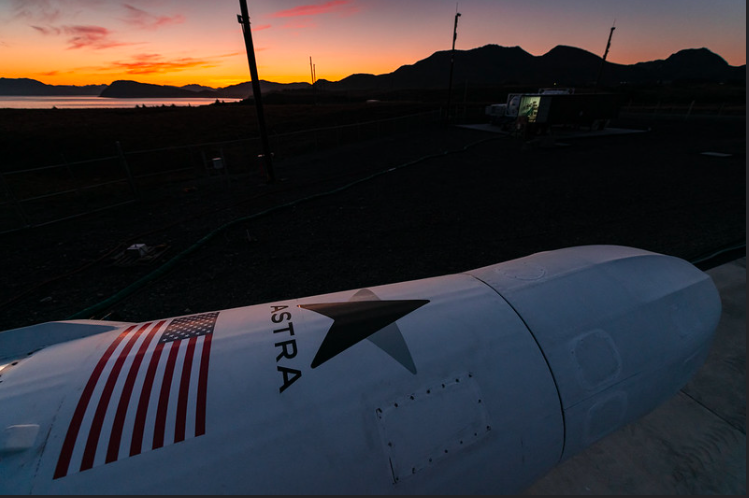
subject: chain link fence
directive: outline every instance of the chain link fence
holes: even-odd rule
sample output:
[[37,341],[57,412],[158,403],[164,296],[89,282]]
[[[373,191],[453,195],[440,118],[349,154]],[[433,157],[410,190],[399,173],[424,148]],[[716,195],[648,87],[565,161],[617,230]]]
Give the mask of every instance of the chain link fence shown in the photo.
[[[0,173],[0,234],[41,226],[148,199],[168,196],[171,190],[190,188],[198,184],[203,188],[224,188],[228,190],[252,175],[263,175],[260,157],[262,150],[260,137],[247,139],[136,151],[125,151],[117,144],[118,154],[114,156]],[[274,152],[274,161],[342,145],[412,131],[434,125],[440,121],[441,112],[436,110],[395,118],[279,134],[270,137]]]

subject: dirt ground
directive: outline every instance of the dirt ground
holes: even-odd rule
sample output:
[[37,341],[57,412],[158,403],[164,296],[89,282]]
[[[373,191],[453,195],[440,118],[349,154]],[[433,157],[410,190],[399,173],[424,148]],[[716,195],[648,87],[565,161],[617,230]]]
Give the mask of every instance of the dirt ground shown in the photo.
[[[624,115],[610,126],[638,130],[642,133],[582,138],[555,136],[554,143],[525,144],[500,134],[451,126],[435,126],[275,162],[276,181],[268,185],[260,175],[248,178],[240,189],[194,184],[157,198],[76,219],[0,236],[0,331],[68,318],[92,318],[134,322],[410,280],[464,271],[555,248],[591,244],[620,244],[668,254],[709,266],[721,260],[702,258],[734,246],[731,256],[745,255],[746,223],[746,117],[664,117]],[[112,258],[136,242],[164,251],[158,259],[129,265]]]

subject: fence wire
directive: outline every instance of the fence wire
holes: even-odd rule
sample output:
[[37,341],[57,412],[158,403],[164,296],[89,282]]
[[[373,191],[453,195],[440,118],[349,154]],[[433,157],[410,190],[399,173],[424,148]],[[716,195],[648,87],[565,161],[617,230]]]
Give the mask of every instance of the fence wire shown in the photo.
[[[0,172],[0,234],[41,226],[157,197],[164,199],[172,191],[194,188],[198,183],[202,189],[218,188],[230,190],[254,175],[261,176],[261,165],[258,158],[262,153],[260,136],[246,139],[133,151],[123,151],[118,142],[118,155],[36,168],[4,172]],[[269,138],[273,146],[275,159],[279,160],[343,145],[406,132],[432,125],[440,120],[439,110],[394,118],[273,135]]]

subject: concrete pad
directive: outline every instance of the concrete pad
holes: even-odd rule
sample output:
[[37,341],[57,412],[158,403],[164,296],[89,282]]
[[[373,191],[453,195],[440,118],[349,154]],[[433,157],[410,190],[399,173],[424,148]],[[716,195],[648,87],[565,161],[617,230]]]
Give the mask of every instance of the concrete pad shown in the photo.
[[458,127],[468,129],[487,132],[494,133],[502,135],[510,135],[507,131],[502,130],[499,126],[497,126],[487,123],[482,123],[478,124],[473,124],[457,125]]
[[691,381],[675,396],[646,416],[599,441],[581,453],[560,464],[526,490],[526,494],[746,494],[746,378],[745,371],[746,349],[746,257],[707,271],[720,291],[723,309],[712,350],[706,362]]
[[716,284],[721,295],[723,309],[714,344],[705,364],[694,378],[684,387],[683,392],[702,405],[709,408],[715,415],[745,434],[746,430],[746,296],[746,257],[739,260],[707,271]]
[[[577,129],[558,127],[552,128],[552,135],[556,138],[568,139],[581,138],[589,138],[629,134],[646,133],[646,130],[631,129],[610,127],[600,130],[593,130]],[[510,135],[510,133],[499,128],[501,127],[486,123],[484,124],[474,124],[458,125],[458,127],[480,131],[482,131],[504,135]]]
[[553,129],[553,133],[556,138],[572,139],[575,138],[593,138],[597,137],[621,135],[647,133],[647,130],[630,129],[622,128],[608,127],[602,130],[566,129],[562,128],[558,129]]

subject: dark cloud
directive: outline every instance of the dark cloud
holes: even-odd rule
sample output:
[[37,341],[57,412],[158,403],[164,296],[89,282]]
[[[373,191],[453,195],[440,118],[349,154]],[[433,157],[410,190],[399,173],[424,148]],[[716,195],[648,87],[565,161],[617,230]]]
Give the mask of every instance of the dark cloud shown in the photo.
[[106,28],[99,26],[32,26],[33,29],[46,36],[59,36],[64,35],[68,37],[67,41],[68,49],[77,49],[84,48],[103,49],[126,45],[128,44],[111,39],[111,32]]
[[[342,9],[352,7],[354,3],[350,0],[332,0],[319,4],[315,4],[303,5],[273,13],[270,17],[282,18],[289,17],[312,16],[334,12],[342,12]],[[347,9],[348,13],[353,12],[349,9]]]
[[127,13],[125,18],[122,21],[132,26],[142,29],[156,29],[167,25],[184,23],[186,19],[183,15],[165,16],[159,16],[151,13],[144,10],[128,4],[124,4]]
[[96,68],[101,71],[123,71],[128,74],[136,74],[140,75],[145,74],[166,73],[191,69],[196,68],[210,68],[219,66],[219,59],[236,56],[237,53],[202,58],[188,57],[173,59],[167,59],[161,54],[147,53],[135,54],[128,60],[120,61],[116,61],[107,66]]
[[81,9],[89,9],[104,6],[107,0],[9,0],[11,16],[16,19],[22,19],[36,23],[55,23],[65,16],[70,16],[75,14]]

